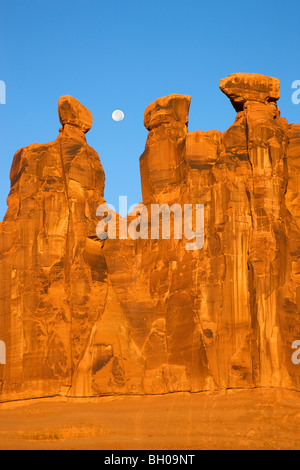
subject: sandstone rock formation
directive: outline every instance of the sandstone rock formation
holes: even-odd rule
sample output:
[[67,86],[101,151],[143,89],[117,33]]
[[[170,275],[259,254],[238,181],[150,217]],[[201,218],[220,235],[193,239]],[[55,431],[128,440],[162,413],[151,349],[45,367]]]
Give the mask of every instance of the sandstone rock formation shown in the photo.
[[[92,127],[91,113],[72,97],[66,96],[59,99],[59,115],[63,128],[55,142],[43,145],[34,144],[17,152],[12,165],[8,211],[0,227],[1,278],[0,338],[7,346],[7,363],[0,366],[1,400],[61,394],[80,396],[107,394],[147,394],[232,388],[273,387],[300,388],[300,367],[292,363],[292,343],[300,337],[299,311],[300,307],[300,125],[290,125],[280,114],[277,104],[281,87],[277,79],[254,74],[235,74],[221,80],[220,88],[228,96],[237,112],[236,120],[227,131],[187,132],[190,96],[172,95],[159,99],[146,108],[144,123],[149,132],[145,150],[140,159],[143,202],[151,214],[153,204],[204,204],[205,240],[202,250],[186,250],[186,238],[176,239],[173,228],[170,239],[98,239],[96,232],[99,219],[96,215],[97,206],[103,204],[104,174],[98,155],[88,145],[84,134]],[[122,220],[116,215],[118,229]]]
[[86,134],[91,128],[93,119],[91,112],[86,108],[77,100],[69,95],[65,95],[60,98],[58,104],[58,110],[60,121],[64,128],[66,125],[73,126],[80,129]]
[[[102,200],[104,188],[104,174],[98,155],[86,142],[84,131],[92,124],[89,112],[75,100],[68,98],[69,108],[65,108],[66,100],[59,100],[63,107],[59,112],[64,127],[56,141],[45,145],[34,144],[17,152],[14,158],[11,171],[11,189],[8,199],[8,209],[1,227],[0,241],[1,249],[1,294],[0,323],[1,339],[6,342],[7,350],[6,366],[1,366],[1,382],[4,395],[9,397],[54,395],[71,384],[71,373],[84,349],[92,327],[99,313],[99,295],[104,306],[104,297],[101,293],[101,279],[89,262],[93,252],[92,242],[87,237],[94,234],[94,227],[97,222],[95,215],[98,202]],[[78,119],[73,117],[78,112]]]

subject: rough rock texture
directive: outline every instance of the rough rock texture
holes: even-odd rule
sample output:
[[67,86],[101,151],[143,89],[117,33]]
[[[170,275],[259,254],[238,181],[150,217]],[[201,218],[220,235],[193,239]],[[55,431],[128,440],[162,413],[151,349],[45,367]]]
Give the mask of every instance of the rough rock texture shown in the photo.
[[[71,97],[60,98],[59,113],[64,127],[57,140],[51,144],[30,146],[17,152],[13,161],[7,214],[0,226],[1,265],[0,302],[0,338],[7,344],[7,365],[0,365],[0,381],[3,399],[61,394],[81,396],[107,394],[160,393],[234,388],[271,387],[300,389],[300,367],[292,363],[292,343],[300,338],[299,310],[300,306],[300,125],[288,125],[278,109],[279,83],[277,79],[254,74],[235,74],[221,81],[220,86],[237,111],[236,120],[226,132],[187,132],[189,96],[176,95],[160,98],[146,109],[144,121],[149,133],[144,153],[140,159],[143,202],[151,213],[150,204],[204,204],[205,240],[202,250],[186,250],[187,239],[115,239],[99,240],[96,235],[96,207],[103,203],[104,173],[97,154],[87,145],[84,134],[91,126],[92,119],[88,111]],[[122,220],[116,215],[118,230]]]
[[183,95],[170,95],[170,96],[159,99],[148,106],[145,112],[144,123],[145,127],[150,131],[147,140],[145,151],[140,160],[143,200],[144,203],[154,202],[155,198],[155,192],[165,189],[169,186],[179,185],[184,178],[184,170],[185,164],[183,156],[183,150],[187,134],[188,114],[191,97]]
[[85,134],[91,129],[92,125],[93,118],[91,112],[86,108],[77,100],[69,95],[65,95],[60,98],[59,101],[58,111],[61,124],[65,127],[67,125],[71,125],[82,130]]
[[7,345],[7,358],[5,366],[0,366],[1,386],[5,395],[11,397],[44,395],[52,395],[71,385],[71,372],[78,362],[99,312],[104,305],[106,287],[93,258],[93,241],[87,237],[95,235],[96,209],[99,201],[103,199],[104,174],[98,155],[87,143],[81,127],[65,125],[56,141],[45,145],[35,144],[16,152],[11,169],[11,189],[8,199],[8,210],[1,225],[0,242],[1,249],[0,324],[1,337]]
[[278,79],[257,74],[246,74],[236,73],[238,74],[233,74],[226,78],[220,81],[220,88],[232,101],[233,105],[237,111],[242,111],[244,106],[247,101],[257,101],[266,104],[270,102],[277,102],[280,97],[280,82]]

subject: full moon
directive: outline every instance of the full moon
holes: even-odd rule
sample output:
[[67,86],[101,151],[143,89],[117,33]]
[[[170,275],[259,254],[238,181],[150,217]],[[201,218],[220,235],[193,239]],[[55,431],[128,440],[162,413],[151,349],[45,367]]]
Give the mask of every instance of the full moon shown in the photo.
[[123,112],[124,111],[119,110],[115,110],[112,114],[112,116],[113,120],[118,122],[123,120],[125,116]]

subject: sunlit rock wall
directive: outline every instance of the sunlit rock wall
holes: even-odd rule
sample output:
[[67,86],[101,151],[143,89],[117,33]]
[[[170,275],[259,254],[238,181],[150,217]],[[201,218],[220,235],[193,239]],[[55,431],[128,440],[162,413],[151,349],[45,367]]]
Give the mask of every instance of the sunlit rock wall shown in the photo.
[[[254,74],[235,74],[221,80],[220,88],[228,97],[237,112],[236,120],[226,132],[188,132],[189,95],[172,95],[159,99],[146,108],[144,124],[149,131],[144,154],[140,158],[143,203],[150,217],[154,204],[204,205],[204,245],[199,249],[191,249],[192,240],[185,235],[177,240],[172,222],[170,239],[150,238],[100,240],[95,233],[100,219],[96,214],[97,207],[103,203],[104,173],[97,153],[87,145],[85,134],[92,126],[91,113],[72,97],[66,96],[59,99],[59,116],[63,126],[56,141],[46,145],[34,144],[16,153],[12,166],[8,211],[0,227],[1,264],[0,303],[0,338],[7,346],[6,364],[0,365],[1,400],[52,395],[88,396],[106,394],[145,394],[222,389],[236,387],[283,387],[299,389],[300,367],[292,363],[292,343],[300,338],[299,310],[300,306],[300,125],[290,125],[281,117],[277,104],[280,94],[280,85],[277,79]],[[127,220],[128,225],[136,218],[132,213]],[[119,230],[120,218],[114,213]]]

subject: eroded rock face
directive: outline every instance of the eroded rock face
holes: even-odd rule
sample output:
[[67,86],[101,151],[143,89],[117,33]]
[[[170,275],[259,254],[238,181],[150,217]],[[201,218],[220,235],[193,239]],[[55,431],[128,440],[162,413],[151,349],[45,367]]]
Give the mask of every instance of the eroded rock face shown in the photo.
[[220,88],[231,100],[233,105],[237,111],[242,110],[244,105],[248,101],[254,101],[266,104],[272,102],[277,102],[280,97],[280,81],[276,78],[264,76],[259,74],[236,73],[220,81]]
[[59,107],[63,129],[55,142],[44,145],[33,145],[16,153],[11,172],[11,190],[8,200],[8,211],[0,227],[1,265],[0,325],[1,339],[7,344],[7,365],[0,365],[2,399],[59,394],[82,396],[104,394],[159,393],[268,386],[300,389],[300,369],[291,361],[293,341],[300,339],[300,215],[298,202],[300,187],[300,125],[290,125],[281,116],[276,102],[279,97],[279,80],[254,74],[235,74],[221,81],[220,87],[238,111],[235,122],[226,132],[187,132],[189,96],[173,95],[158,99],[145,110],[145,125],[149,131],[145,151],[140,158],[143,202],[151,213],[151,204],[204,204],[205,238],[203,249],[187,250],[187,239],[175,239],[173,227],[170,239],[121,239],[100,241],[96,236],[96,207],[103,202],[104,174],[98,155],[86,144],[85,133],[92,121],[77,100],[62,97]]
[[60,121],[63,126],[69,125],[74,126],[79,129],[86,133],[91,129],[92,125],[93,118],[91,112],[86,108],[76,99],[68,95],[60,97],[58,104],[58,110]]
[[188,114],[190,103],[190,97],[183,95],[171,95],[159,99],[147,107],[145,112],[144,123],[145,127],[150,131],[147,140],[145,150],[140,159],[140,161],[143,201],[147,203],[155,201],[155,194],[163,188],[170,187],[171,192],[173,186],[179,186],[184,177],[185,165],[183,157],[183,150],[187,133]]

